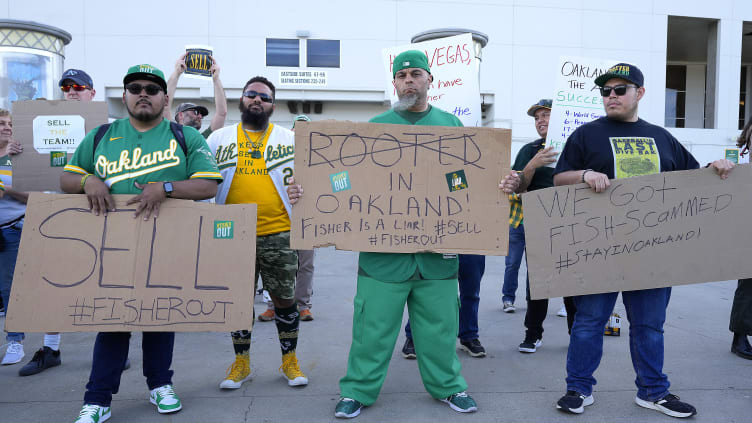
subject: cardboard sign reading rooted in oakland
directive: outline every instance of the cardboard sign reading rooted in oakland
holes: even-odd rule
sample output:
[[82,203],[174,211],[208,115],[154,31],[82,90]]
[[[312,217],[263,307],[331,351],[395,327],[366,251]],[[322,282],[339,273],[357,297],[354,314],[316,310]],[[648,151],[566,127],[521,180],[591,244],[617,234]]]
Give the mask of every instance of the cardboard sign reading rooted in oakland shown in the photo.
[[252,323],[252,292],[255,256],[256,204],[224,206],[181,200],[167,200],[162,204],[158,219],[133,219],[135,207],[124,205],[130,196],[116,195],[117,210],[105,216],[96,216],[90,213],[85,195],[52,195],[32,193],[28,205],[6,322],[6,330],[27,332],[116,331],[224,331],[250,328]]
[[733,170],[727,180],[723,180],[710,169],[663,173],[612,181],[609,190],[596,194],[585,184],[563,186],[534,191],[523,195],[523,203],[531,295],[533,299],[644,289],[752,277],[749,259],[752,254],[752,231],[747,223],[752,205],[752,165],[740,165]]
[[303,249],[333,245],[344,250],[382,252],[415,252],[468,253],[492,255],[505,255],[507,251],[509,206],[507,197],[498,187],[500,179],[510,170],[510,130],[468,127],[440,127],[323,121],[319,122],[299,122],[296,128],[295,180],[303,186],[304,195],[293,208],[291,238],[292,248]]

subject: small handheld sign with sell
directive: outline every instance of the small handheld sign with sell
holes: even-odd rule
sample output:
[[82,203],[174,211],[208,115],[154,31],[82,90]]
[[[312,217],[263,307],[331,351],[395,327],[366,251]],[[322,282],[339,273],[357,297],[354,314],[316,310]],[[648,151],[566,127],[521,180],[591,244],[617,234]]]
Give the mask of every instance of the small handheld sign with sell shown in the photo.
[[185,74],[190,77],[203,79],[212,77],[210,69],[213,64],[211,58],[213,51],[211,47],[202,45],[187,45],[185,62],[186,66]]

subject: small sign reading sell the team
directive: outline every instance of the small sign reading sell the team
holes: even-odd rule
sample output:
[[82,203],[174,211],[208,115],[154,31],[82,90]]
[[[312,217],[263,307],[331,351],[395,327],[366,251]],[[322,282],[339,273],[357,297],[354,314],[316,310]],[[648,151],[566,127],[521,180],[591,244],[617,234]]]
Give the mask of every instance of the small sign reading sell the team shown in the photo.
[[49,153],[55,151],[64,151],[67,153],[73,153],[85,135],[85,121],[83,117],[79,115],[66,115],[58,116],[43,115],[33,118],[33,149],[39,153]]

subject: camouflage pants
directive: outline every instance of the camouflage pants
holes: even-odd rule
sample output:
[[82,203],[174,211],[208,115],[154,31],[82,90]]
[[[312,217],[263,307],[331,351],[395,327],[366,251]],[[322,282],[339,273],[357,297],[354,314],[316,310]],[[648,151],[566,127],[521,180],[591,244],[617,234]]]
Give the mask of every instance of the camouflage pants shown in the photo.
[[255,294],[259,274],[262,278],[264,288],[271,294],[279,298],[289,300],[295,298],[295,281],[298,268],[298,260],[297,251],[290,248],[290,233],[288,231],[279,233],[257,237],[256,246],[256,259],[254,285]]

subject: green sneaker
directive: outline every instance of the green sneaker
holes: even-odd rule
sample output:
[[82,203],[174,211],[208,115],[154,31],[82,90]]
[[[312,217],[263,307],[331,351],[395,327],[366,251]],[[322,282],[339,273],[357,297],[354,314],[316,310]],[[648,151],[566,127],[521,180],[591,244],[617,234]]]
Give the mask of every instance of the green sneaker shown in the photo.
[[176,412],[182,409],[181,401],[175,393],[172,385],[164,385],[150,391],[150,402],[155,405],[156,405],[159,413],[164,414]]
[[456,393],[441,401],[446,403],[454,410],[461,413],[468,413],[477,411],[477,405],[473,398],[468,395],[465,391]]
[[359,401],[349,398],[341,397],[335,408],[335,417],[340,418],[353,418],[359,415],[361,410],[363,406]]
[[111,416],[111,409],[112,408],[89,404],[84,404],[84,405],[77,418],[74,423],[101,423],[107,421]]

